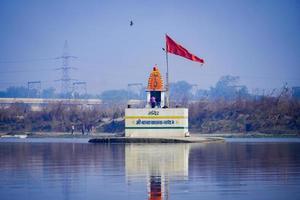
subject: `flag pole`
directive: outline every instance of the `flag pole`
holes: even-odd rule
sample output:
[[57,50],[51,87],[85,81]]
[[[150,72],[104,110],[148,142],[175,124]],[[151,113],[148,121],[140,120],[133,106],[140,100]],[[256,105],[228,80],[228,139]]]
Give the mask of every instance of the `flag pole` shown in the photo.
[[[167,41],[165,46],[166,58],[166,64],[167,68],[166,75],[166,105],[169,109],[170,106],[169,99],[169,73],[168,58],[168,52]],[[167,36],[167,34],[164,35]]]

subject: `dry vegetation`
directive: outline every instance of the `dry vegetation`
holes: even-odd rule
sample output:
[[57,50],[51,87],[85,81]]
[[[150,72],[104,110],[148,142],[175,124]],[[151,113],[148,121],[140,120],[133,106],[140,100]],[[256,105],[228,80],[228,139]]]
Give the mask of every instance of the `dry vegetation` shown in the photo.
[[295,100],[287,97],[264,97],[258,100],[238,100],[230,102],[220,100],[212,102],[201,102],[190,104],[189,114],[191,130],[208,133],[221,132],[257,132],[277,134],[284,133],[299,133],[300,129],[300,104],[299,100]]
[[61,103],[57,104],[51,104],[43,107],[41,111],[33,111],[27,106],[23,104],[14,104],[9,107],[4,107],[0,109],[0,131],[4,132],[29,131],[42,131],[49,132],[53,131],[60,132],[70,132],[73,124],[75,127],[75,131],[82,131],[83,126],[86,131],[101,131],[108,132],[119,131],[114,127],[109,126],[111,122],[120,117],[124,116],[124,107],[115,105],[107,106],[95,107],[91,108],[87,107],[70,105],[65,105]]
[[[212,133],[219,132],[259,132],[276,134],[287,133],[295,133],[299,134],[300,126],[300,101],[291,98],[287,96],[281,96],[277,97],[262,97],[258,99],[238,99],[234,101],[214,100],[216,101],[201,101],[189,104],[189,125],[192,132]],[[124,132],[124,112],[125,104],[118,105],[114,104],[104,105],[92,108],[59,104],[54,104],[46,106],[40,111],[33,111],[27,106],[23,104],[15,104],[8,107],[4,107],[0,108],[0,131],[5,132],[33,131],[58,132],[70,132],[73,124],[77,132],[81,130],[83,126],[91,131],[98,132]]]

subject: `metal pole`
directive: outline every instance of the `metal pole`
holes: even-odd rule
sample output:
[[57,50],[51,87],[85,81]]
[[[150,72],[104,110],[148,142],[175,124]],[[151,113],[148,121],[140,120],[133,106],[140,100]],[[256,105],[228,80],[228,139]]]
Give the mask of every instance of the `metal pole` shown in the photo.
[[[169,74],[168,59],[168,52],[167,41],[166,43],[165,49],[166,55],[166,63],[167,67],[166,76],[166,105],[169,109],[170,106],[169,99]],[[167,37],[167,34],[166,35]]]

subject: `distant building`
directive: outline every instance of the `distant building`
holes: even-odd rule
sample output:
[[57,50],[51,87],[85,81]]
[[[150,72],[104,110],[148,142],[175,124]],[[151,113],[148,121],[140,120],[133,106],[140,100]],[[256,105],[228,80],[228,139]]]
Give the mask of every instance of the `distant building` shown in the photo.
[[12,104],[22,104],[30,106],[31,110],[34,111],[38,111],[42,109],[42,107],[44,107],[50,104],[61,103],[67,105],[74,105],[86,107],[93,107],[101,104],[103,102],[99,99],[52,99],[34,98],[0,98],[0,106],[8,106]]

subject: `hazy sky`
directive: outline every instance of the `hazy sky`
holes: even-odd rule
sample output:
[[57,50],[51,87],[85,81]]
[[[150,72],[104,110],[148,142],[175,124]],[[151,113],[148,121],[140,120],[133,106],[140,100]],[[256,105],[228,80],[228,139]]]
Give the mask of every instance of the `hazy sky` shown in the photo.
[[[219,0],[175,1],[159,1],[153,0],[137,1],[45,0],[0,0],[0,89],[4,89],[10,85],[24,85],[29,81],[41,80],[43,88],[53,86],[59,91],[61,85],[53,81],[61,77],[60,71],[53,70],[61,66],[61,61],[55,60],[35,60],[61,56],[63,49],[64,41],[68,40],[70,53],[79,58],[71,62],[71,66],[79,69],[70,73],[73,78],[87,82],[89,92],[98,93],[106,89],[121,88],[126,88],[128,83],[138,82],[147,85],[148,74],[156,63],[161,71],[165,73],[165,55],[161,48],[165,45],[165,33],[169,34],[172,38],[198,56],[205,59],[206,63],[202,68],[199,64],[174,55],[169,56],[170,82],[185,80],[193,84],[197,84],[202,88],[207,88],[215,84],[220,76],[229,74],[241,76],[241,84],[245,84],[250,88],[269,88],[280,87],[286,82],[291,86],[300,86],[300,0],[249,0],[223,1]],[[134,22],[134,26],[129,26],[130,19]]]

